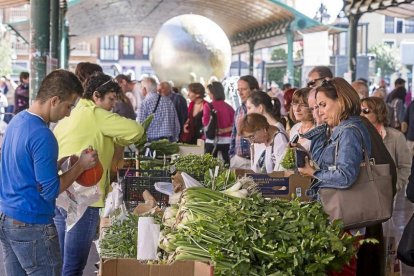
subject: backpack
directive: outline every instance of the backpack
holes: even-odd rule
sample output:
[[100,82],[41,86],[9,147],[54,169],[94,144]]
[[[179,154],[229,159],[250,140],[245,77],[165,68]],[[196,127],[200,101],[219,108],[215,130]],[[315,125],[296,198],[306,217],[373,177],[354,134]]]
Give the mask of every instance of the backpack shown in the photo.
[[217,136],[218,128],[217,115],[217,111],[216,111],[211,103],[208,103],[210,110],[209,118],[209,122],[204,128],[205,135],[207,139],[209,139],[213,140]]

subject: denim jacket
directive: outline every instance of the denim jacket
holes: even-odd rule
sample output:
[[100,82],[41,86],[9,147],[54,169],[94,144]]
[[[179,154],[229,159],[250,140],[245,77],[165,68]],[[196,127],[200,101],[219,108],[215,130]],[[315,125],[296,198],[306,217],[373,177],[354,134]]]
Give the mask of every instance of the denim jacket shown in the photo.
[[[338,126],[333,129],[332,135],[328,138],[326,125],[318,126],[302,136],[311,140],[311,152],[313,161],[319,165],[319,169],[314,173],[315,183],[311,188],[315,191],[321,187],[344,189],[350,187],[356,180],[359,174],[360,166],[364,159],[363,148],[363,142],[370,158],[371,154],[371,141],[369,133],[359,116],[353,116],[341,122]],[[338,153],[335,165],[335,151],[338,144]]]

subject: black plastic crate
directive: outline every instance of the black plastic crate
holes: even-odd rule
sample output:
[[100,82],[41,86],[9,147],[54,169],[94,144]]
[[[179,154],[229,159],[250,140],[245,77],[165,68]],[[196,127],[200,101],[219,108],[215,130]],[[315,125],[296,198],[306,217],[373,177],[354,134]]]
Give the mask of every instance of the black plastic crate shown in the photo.
[[142,194],[145,190],[149,191],[155,199],[160,207],[167,206],[168,204],[169,196],[159,192],[155,189],[154,184],[157,182],[170,182],[170,177],[159,177],[137,176],[126,176],[123,181],[124,187],[124,199],[127,209],[131,211],[134,208],[140,203],[144,203],[145,201]]

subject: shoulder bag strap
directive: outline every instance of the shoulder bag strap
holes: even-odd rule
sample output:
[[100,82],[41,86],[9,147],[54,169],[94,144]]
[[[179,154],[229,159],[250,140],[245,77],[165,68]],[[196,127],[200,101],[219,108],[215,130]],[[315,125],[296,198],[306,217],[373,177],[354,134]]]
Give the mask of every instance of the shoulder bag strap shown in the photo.
[[[373,181],[373,176],[371,166],[367,152],[366,147],[361,130],[357,127],[352,125],[348,126],[357,130],[361,136],[362,142],[362,147],[364,155],[365,165],[367,169],[368,175],[371,181],[372,179]],[[336,144],[334,162],[335,167],[336,165],[336,164],[338,153],[338,146],[339,138],[342,133],[342,129],[341,132],[338,136],[338,140]]]
[[158,94],[158,98],[156,104],[152,113],[155,113],[159,104],[161,96],[162,95]]

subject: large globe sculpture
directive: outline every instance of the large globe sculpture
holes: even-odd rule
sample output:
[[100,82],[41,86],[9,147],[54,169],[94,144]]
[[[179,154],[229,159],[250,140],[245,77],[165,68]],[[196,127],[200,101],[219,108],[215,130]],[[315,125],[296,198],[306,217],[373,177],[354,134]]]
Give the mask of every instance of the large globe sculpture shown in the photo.
[[180,87],[184,86],[192,82],[197,82],[208,83],[213,77],[220,81],[225,75],[229,69],[231,61],[231,45],[224,31],[215,23],[209,19],[199,15],[187,14],[175,17],[165,22],[158,32],[153,42],[150,54],[150,62],[157,76],[160,81],[173,81],[175,86]]

